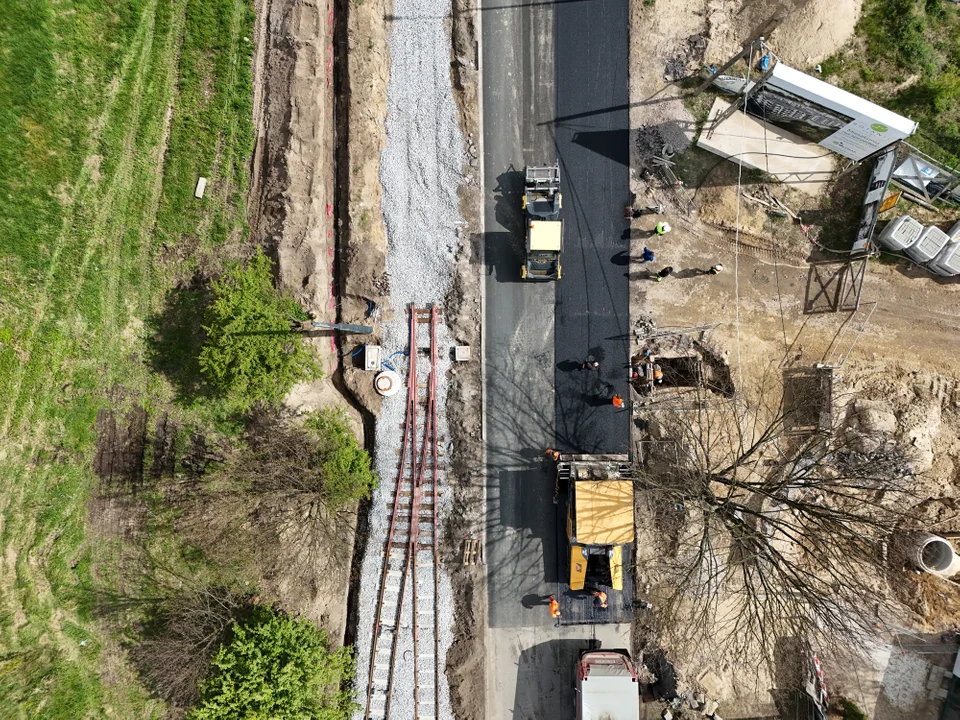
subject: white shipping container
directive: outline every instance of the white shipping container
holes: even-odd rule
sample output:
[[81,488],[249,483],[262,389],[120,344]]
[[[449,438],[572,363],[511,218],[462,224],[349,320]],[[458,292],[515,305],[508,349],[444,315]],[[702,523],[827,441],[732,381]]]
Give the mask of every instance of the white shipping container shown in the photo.
[[923,224],[909,216],[905,215],[891,221],[885,228],[878,238],[879,242],[889,249],[899,251],[914,244],[919,238],[923,230]]
[[950,241],[949,236],[938,228],[933,225],[924,229],[917,241],[911,245],[905,248],[905,253],[914,260],[919,263],[925,263],[935,258]]

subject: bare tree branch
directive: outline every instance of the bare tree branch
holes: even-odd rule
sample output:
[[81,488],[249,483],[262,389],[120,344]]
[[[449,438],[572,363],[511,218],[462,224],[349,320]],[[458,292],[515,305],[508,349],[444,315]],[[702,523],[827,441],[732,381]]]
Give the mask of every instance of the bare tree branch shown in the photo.
[[657,439],[637,476],[638,486],[647,496],[662,544],[658,558],[646,569],[659,578],[662,598],[659,607],[664,632],[689,636],[697,631],[722,653],[770,659],[777,639],[791,637],[826,645],[860,646],[873,629],[878,604],[884,604],[885,542],[908,515],[914,476],[908,459],[888,438],[876,437],[868,443],[838,422],[817,432],[793,433],[798,417],[821,417],[823,397],[791,398],[789,406],[777,374],[768,371],[748,401],[742,396],[727,401],[704,392],[694,412],[668,407],[657,411],[652,426]]

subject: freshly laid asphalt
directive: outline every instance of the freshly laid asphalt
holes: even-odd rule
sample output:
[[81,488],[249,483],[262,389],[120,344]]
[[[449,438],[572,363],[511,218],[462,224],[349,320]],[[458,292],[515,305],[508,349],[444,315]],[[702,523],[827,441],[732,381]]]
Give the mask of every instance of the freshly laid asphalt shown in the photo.
[[[571,626],[554,629],[543,601],[559,588],[557,507],[553,504],[555,468],[542,457],[544,448],[595,453],[628,452],[629,414],[613,408],[609,396],[615,391],[627,398],[628,269],[617,254],[628,247],[623,209],[628,200],[628,8],[626,0],[561,0],[519,3],[514,0],[482,0],[482,49],[485,254],[486,267],[485,361],[487,486],[488,677],[487,718],[569,717],[573,701],[572,682],[576,653],[593,642],[624,646],[623,626]],[[522,173],[526,165],[548,164],[560,159],[564,227],[563,278],[557,283],[526,283],[518,277],[523,254]],[[589,353],[601,358],[601,372],[575,370]]]
[[[624,219],[624,206],[629,202],[628,101],[628,7],[622,0],[595,0],[556,5],[556,115],[554,126],[563,182],[564,225],[563,277],[557,285],[555,314],[556,390],[556,442],[559,449],[584,453],[627,453],[629,438],[630,410],[612,407],[614,393],[628,400],[629,321],[628,268],[623,262],[623,251],[629,250],[629,221]],[[576,370],[588,355],[601,362],[599,371]]]

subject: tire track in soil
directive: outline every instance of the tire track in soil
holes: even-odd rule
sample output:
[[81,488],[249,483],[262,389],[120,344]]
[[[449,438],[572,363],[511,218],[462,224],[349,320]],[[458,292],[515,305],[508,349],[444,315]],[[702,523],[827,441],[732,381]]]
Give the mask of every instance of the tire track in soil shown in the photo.
[[[17,513],[11,518],[7,512],[12,508],[25,507],[27,489],[46,482],[50,471],[45,469],[41,477],[36,477],[37,465],[27,461],[24,468],[7,467],[1,475],[3,490],[0,494],[0,537],[4,537],[6,550],[0,562],[0,576],[10,580],[3,585],[12,588],[25,583],[27,587],[39,587],[45,583],[45,578],[36,578],[37,573],[25,573],[25,567],[20,558],[24,551],[28,554],[36,520],[31,513],[28,527],[16,533],[16,524],[23,514]],[[0,425],[0,439],[6,437],[17,412],[24,389],[24,380],[28,369],[39,322],[36,318],[43,318],[52,302],[52,290],[60,272],[60,257],[71,234],[72,224],[79,214],[78,210],[64,213],[61,230],[53,249],[43,285],[31,313],[25,315],[24,323],[29,323],[25,332],[24,351],[26,359],[17,369],[12,386],[4,392],[8,402],[3,421]],[[122,60],[117,82],[111,85],[104,109],[91,130],[91,147],[95,147],[112,120],[114,107],[132,69],[136,58],[142,57],[142,48],[153,28],[155,1],[144,10],[129,53]],[[99,184],[92,176],[92,165],[84,163],[66,206],[71,209],[83,207],[90,197],[96,194]],[[43,418],[36,422],[28,422],[36,402],[32,393],[26,404],[22,425],[30,423],[22,445],[22,452],[27,454],[32,443],[45,434],[46,424]],[[21,604],[13,600],[14,613],[24,614]],[[47,392],[48,402],[53,393]]]
[[[0,426],[0,440],[7,436],[23,391],[23,383],[36,336],[38,323],[34,319],[44,317],[51,302],[51,291],[60,268],[60,258],[67,240],[72,234],[72,225],[80,213],[65,211],[59,234],[50,254],[50,261],[41,290],[37,292],[37,299],[31,312],[24,314],[23,355],[28,359],[18,366],[12,385],[4,394],[9,400]],[[113,116],[113,109],[130,72],[131,66],[138,55],[138,49],[144,42],[148,27],[152,30],[156,0],[143,11],[129,52],[121,63],[117,81],[111,84],[103,111],[91,129],[89,146],[96,148]],[[82,207],[88,196],[95,193],[99,183],[93,179],[93,166],[85,162],[65,204],[68,209]]]
[[[121,159],[107,186],[103,200],[97,203],[98,209],[97,219],[85,243],[83,257],[73,285],[57,302],[68,308],[86,289],[90,265],[99,250],[103,259],[96,275],[107,278],[100,290],[101,328],[108,346],[116,344],[123,328],[118,327],[117,320],[121,299],[119,295],[120,272],[126,225],[112,225],[111,218],[122,215],[123,203],[128,198],[139,175],[137,171],[140,164],[134,144],[144,125],[152,121],[142,117],[141,99],[145,83],[155,66],[149,62],[153,46],[153,28],[151,23],[140,50],[131,94],[137,98],[128,116],[134,120],[128,123],[122,146]],[[146,173],[154,178],[150,194],[151,198],[141,215],[141,240],[137,261],[149,273],[152,244],[149,239],[152,234],[142,234],[145,227],[154,228],[162,188],[163,172]],[[55,392],[31,393],[30,403],[18,424],[23,437],[42,437],[44,412],[55,398]],[[173,51],[176,44],[175,55],[167,54],[167,86],[172,88],[175,82],[179,47],[182,42],[185,20],[185,5],[182,12],[172,17],[165,47]],[[169,121],[161,132],[156,160],[162,165],[170,130]],[[142,300],[149,302],[150,283],[148,278],[139,284]],[[107,364],[103,384],[110,387],[111,368]],[[33,417],[40,417],[40,422],[36,423]]]
[[[141,99],[144,86],[156,68],[150,61],[154,38],[156,1],[145,8],[129,53],[123,58],[118,81],[113,84],[104,109],[91,132],[91,146],[96,146],[108,126],[114,121],[114,107],[120,94],[132,81],[135,101],[128,114],[139,122],[128,122],[117,169],[105,187],[102,201],[98,201],[102,184],[93,178],[91,166],[85,164],[75,183],[59,235],[45,277],[44,285],[29,317],[30,324],[25,346],[28,360],[19,367],[0,431],[0,439],[8,435],[23,395],[30,354],[39,333],[38,328],[50,308],[68,307],[86,288],[88,267],[98,248],[103,246],[108,280],[101,294],[102,324],[109,341],[114,342],[120,329],[115,327],[119,298],[119,269],[126,226],[121,224],[104,233],[116,208],[128,195],[134,181],[138,158],[134,148],[138,133],[150,119],[141,118]],[[53,593],[46,575],[46,554],[61,534],[60,526],[76,521],[71,512],[85,512],[86,503],[67,503],[68,515],[43,526],[58,528],[37,538],[37,515],[29,513],[26,526],[19,528],[7,518],[8,509],[25,507],[27,490],[58,481],[49,468],[28,464],[25,471],[19,470],[14,483],[7,472],[4,479],[5,492],[0,494],[0,534],[7,539],[7,550],[0,561],[0,575],[6,587],[24,587],[29,599],[13,598],[14,613],[22,616],[24,604],[46,603]],[[60,259],[71,235],[72,223],[82,218],[88,205],[96,210],[96,222],[84,241],[83,258],[79,272],[61,268]],[[56,388],[29,397],[18,427],[28,426],[26,448],[44,436],[46,426],[41,413],[54,399]],[[143,241],[135,261],[149,269],[149,232],[154,226],[164,174],[157,172],[139,225]],[[166,87],[173,89],[185,18],[185,4],[172,17],[166,41]],[[48,631],[55,638],[58,648],[71,660],[79,660],[78,650],[63,634],[63,623],[67,616],[59,606],[51,602]],[[168,109],[156,149],[144,162],[162,164],[170,129],[170,114]],[[73,281],[67,293],[54,297],[57,283],[67,273]],[[140,306],[149,296],[149,283],[141,283]],[[142,480],[142,449],[141,445],[138,473]],[[32,422],[33,416],[40,414],[40,422]]]
[[[214,190],[210,194],[222,200],[225,208],[229,209],[232,205],[228,202],[232,187],[233,153],[228,153],[226,166],[221,170],[224,146],[231,147],[237,131],[237,122],[232,122],[225,132],[218,133],[213,159],[210,166],[210,185],[214,185]],[[239,32],[244,4],[240,2],[234,2],[230,26],[230,46],[236,46],[239,39]],[[208,212],[203,215],[197,229],[197,236],[202,238],[206,235],[213,220],[214,212]],[[237,75],[237,64],[232,64],[229,71],[226,86],[232,89],[235,83]],[[222,104],[224,108],[231,104],[231,93],[226,91]],[[231,227],[230,236],[234,235],[235,228]],[[222,182],[216,183],[212,182],[219,177]],[[225,111],[224,116],[230,116]],[[228,242],[233,238],[228,236]],[[225,134],[228,139],[225,143]]]
[[[120,190],[128,189],[132,180],[129,176],[130,168],[134,161],[132,147],[140,128],[140,124],[130,123],[124,138],[123,151],[115,173],[111,175],[102,202],[97,199],[101,183],[92,177],[92,169],[85,164],[77,184],[71,208],[76,210],[64,214],[63,225],[53,250],[43,286],[31,312],[26,315],[27,328],[24,333],[23,352],[27,360],[19,365],[11,388],[5,394],[9,399],[0,428],[0,439],[7,438],[17,414],[27,372],[30,368],[33,347],[39,333],[39,328],[48,317],[48,311],[58,306],[69,307],[85,285],[88,266],[94,252],[103,240],[103,228],[111,220],[116,196]],[[91,146],[95,147],[112,121],[114,105],[123,88],[127,85],[132,70],[136,101],[131,115],[140,111],[140,93],[146,80],[144,68],[152,47],[156,4],[155,0],[144,10],[131,52],[124,60],[119,81],[108,106],[97,121],[97,131],[91,138]],[[83,255],[79,269],[61,267],[60,259],[66,244],[73,235],[73,224],[91,215],[97,218],[83,243]],[[37,427],[31,421],[36,413],[35,396],[32,392],[17,427],[22,430],[32,425],[22,436],[37,436]],[[56,293],[55,289],[61,279],[69,284],[67,293]],[[123,226],[119,226],[113,250],[117,252],[122,238]],[[45,395],[48,403],[52,394]],[[52,355],[52,347],[46,354]]]

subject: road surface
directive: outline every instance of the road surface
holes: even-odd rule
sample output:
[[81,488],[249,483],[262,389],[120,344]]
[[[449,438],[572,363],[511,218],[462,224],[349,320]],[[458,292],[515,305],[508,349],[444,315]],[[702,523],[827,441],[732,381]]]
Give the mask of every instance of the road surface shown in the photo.
[[[607,396],[617,390],[626,398],[627,268],[615,255],[628,245],[620,238],[627,226],[622,216],[628,192],[627,61],[627,0],[562,0],[540,3],[519,3],[515,0],[482,0],[482,49],[485,254],[487,264],[485,333],[487,462],[488,664],[487,717],[523,719],[572,716],[573,665],[578,651],[594,644],[622,647],[629,639],[629,627],[614,626],[554,628],[542,599],[558,588],[557,515],[553,504],[554,470],[541,456],[546,446],[595,452],[626,452],[629,427],[626,413],[616,413]],[[520,209],[523,168],[529,164],[547,164],[560,159],[565,229],[562,280],[558,283],[520,282],[524,222]],[[600,373],[588,373],[570,369],[592,351],[603,359]]]

